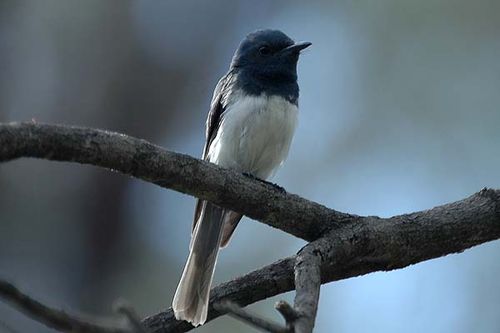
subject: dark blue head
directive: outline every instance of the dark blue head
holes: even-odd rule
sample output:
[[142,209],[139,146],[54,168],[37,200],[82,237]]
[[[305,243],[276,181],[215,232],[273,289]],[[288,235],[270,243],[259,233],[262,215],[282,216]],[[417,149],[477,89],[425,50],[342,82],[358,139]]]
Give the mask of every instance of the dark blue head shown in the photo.
[[235,71],[239,74],[238,85],[248,93],[259,94],[263,92],[280,95],[287,96],[295,102],[298,97],[297,74],[296,69],[300,51],[311,45],[311,43],[296,43],[285,34],[278,30],[259,30],[246,36],[239,46],[234,55],[231,65],[231,70]]

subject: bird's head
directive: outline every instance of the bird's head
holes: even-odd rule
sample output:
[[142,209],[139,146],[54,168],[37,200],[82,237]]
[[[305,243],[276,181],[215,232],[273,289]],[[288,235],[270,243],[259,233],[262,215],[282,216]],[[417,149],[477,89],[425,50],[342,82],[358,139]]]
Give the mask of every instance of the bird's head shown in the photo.
[[258,30],[248,35],[240,44],[233,57],[231,65],[231,69],[239,69],[257,77],[273,79],[291,79],[296,80],[297,75],[296,70],[297,62],[301,51],[312,44],[308,42],[296,43],[284,33],[278,30]]

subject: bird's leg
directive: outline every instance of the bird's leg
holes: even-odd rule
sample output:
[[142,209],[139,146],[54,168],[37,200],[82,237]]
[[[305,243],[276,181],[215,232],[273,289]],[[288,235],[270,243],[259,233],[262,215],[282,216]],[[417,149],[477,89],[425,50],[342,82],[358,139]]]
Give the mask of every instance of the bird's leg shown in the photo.
[[277,190],[282,193],[286,193],[286,190],[282,187],[276,184],[263,179],[259,178],[252,174],[247,172],[243,172],[243,175],[252,179],[273,187]]

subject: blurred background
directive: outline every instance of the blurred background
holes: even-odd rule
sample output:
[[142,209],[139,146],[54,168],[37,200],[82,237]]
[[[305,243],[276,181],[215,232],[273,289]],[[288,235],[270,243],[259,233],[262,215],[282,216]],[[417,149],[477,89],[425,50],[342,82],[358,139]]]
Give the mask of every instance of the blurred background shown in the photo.
[[[241,38],[257,28],[280,28],[296,40],[314,43],[299,61],[300,107],[299,124],[288,160],[273,180],[292,192],[344,212],[385,216],[420,210],[466,197],[485,186],[500,188],[500,1],[488,0],[403,1],[399,0],[294,2],[288,1],[147,1],[5,0],[0,2],[0,121],[35,121],[105,128],[142,138],[172,150],[200,157],[203,145],[205,119],[212,92],[219,77],[223,75]],[[112,315],[111,303],[120,296],[132,302],[142,317],[169,307],[188,252],[194,198],[89,166],[24,159],[0,165],[0,275],[16,283],[23,290],[54,307],[94,315]],[[458,255],[452,255],[388,273],[377,273],[325,285],[322,289],[316,332],[500,332],[500,241],[481,245]],[[244,218],[232,242],[220,257],[214,282],[226,281],[296,252],[304,242],[259,223]],[[0,332],[9,326],[20,332],[52,332],[0,302]],[[224,316],[199,328],[197,332],[255,332],[252,328]],[[267,317],[281,321],[271,305],[278,299],[292,300],[293,292],[250,306]]]

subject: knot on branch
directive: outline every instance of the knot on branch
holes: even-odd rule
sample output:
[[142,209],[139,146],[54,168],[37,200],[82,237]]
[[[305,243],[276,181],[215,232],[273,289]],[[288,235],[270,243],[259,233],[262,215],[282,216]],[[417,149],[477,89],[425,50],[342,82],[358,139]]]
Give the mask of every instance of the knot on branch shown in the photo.
[[483,187],[478,193],[480,196],[487,197],[493,199],[497,199],[498,197],[497,191],[493,189],[487,187]]

